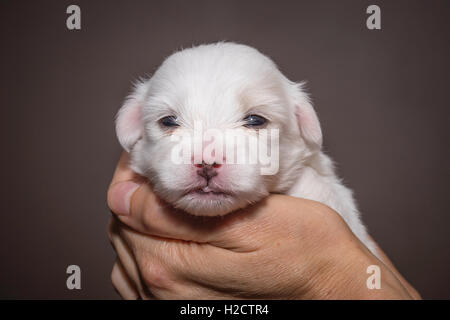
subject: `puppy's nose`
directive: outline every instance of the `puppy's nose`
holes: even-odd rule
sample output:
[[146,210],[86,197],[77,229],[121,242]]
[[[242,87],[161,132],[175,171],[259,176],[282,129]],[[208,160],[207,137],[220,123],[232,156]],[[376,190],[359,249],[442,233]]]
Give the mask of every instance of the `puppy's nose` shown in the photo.
[[194,164],[198,169],[197,171],[198,175],[202,176],[203,177],[208,180],[217,175],[218,174],[217,169],[221,167],[222,165],[218,163],[215,162],[211,164],[209,164],[204,161],[200,164]]

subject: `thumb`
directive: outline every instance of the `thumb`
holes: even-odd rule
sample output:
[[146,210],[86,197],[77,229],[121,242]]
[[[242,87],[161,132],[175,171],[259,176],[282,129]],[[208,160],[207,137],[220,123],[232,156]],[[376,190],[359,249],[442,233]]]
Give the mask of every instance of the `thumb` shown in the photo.
[[133,194],[140,186],[143,182],[141,177],[140,177],[129,168],[129,153],[123,152],[115,171],[107,193],[107,204],[111,211],[118,215],[130,215],[130,201]]

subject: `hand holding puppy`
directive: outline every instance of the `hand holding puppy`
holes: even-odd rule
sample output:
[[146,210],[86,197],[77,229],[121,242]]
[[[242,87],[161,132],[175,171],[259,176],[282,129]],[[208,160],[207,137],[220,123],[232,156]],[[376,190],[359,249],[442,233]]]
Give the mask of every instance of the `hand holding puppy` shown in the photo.
[[[400,299],[420,298],[418,294],[405,281],[380,251],[385,264],[372,255],[354,235],[340,216],[330,208],[318,202],[281,195],[271,195],[253,206],[222,217],[195,217],[178,212],[156,198],[149,184],[143,182],[128,166],[128,155],[123,153],[108,191],[108,204],[116,216],[112,218],[109,228],[109,236],[118,256],[112,275],[113,284],[122,297],[128,299],[144,298],[173,299],[227,299],[242,298],[287,299]],[[367,275],[366,270],[369,265],[378,265],[381,270],[381,290],[369,290],[366,285]]]

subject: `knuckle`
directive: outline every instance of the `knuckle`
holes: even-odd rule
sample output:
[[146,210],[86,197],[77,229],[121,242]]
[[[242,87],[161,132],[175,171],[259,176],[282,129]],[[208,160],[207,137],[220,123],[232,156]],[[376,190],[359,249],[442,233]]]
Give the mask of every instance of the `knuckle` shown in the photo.
[[141,274],[142,279],[145,284],[152,292],[154,288],[161,289],[170,289],[173,282],[169,274],[168,269],[163,266],[163,265],[159,263],[146,261],[140,266]]

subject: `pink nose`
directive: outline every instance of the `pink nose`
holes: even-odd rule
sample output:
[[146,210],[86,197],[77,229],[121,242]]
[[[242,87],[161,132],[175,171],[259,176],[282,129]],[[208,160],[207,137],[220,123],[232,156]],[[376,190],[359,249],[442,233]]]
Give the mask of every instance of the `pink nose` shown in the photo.
[[202,164],[195,164],[193,165],[197,167],[198,168],[202,168],[206,166],[209,166],[213,168],[219,168],[223,165],[222,164],[216,163],[215,162],[212,164],[208,164],[203,161]]
[[218,169],[223,165],[216,163],[208,164],[204,161],[200,164],[194,164],[194,166],[198,168],[197,173],[197,174],[201,176],[207,180],[209,180],[213,177],[217,175],[218,175]]

